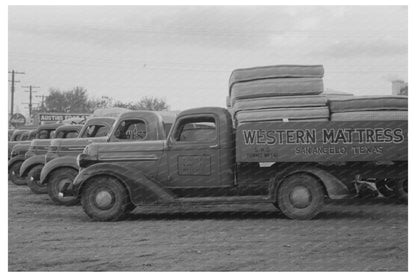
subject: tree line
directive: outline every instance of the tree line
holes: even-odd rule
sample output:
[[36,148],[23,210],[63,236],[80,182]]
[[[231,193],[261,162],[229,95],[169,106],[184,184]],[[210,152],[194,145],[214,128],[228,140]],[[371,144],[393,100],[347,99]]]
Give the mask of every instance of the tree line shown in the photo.
[[160,111],[169,109],[169,107],[164,99],[145,96],[134,102],[130,102],[126,103],[110,97],[103,96],[102,98],[90,99],[85,88],[78,86],[70,90],[62,90],[54,88],[51,88],[48,95],[37,109],[34,109],[34,112],[49,112],[80,113],[91,113],[100,108],[120,107],[135,110],[153,110]]

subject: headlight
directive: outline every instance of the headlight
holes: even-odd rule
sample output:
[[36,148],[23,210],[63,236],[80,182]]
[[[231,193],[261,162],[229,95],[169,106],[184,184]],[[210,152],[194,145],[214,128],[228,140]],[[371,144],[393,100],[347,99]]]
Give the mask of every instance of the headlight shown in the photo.
[[27,151],[25,154],[25,159],[27,159],[35,155],[35,153],[31,151]]
[[54,159],[58,157],[59,156],[55,153],[47,152],[45,155],[45,164]]
[[79,168],[84,168],[96,162],[97,160],[93,157],[87,154],[82,153],[78,155],[76,160]]

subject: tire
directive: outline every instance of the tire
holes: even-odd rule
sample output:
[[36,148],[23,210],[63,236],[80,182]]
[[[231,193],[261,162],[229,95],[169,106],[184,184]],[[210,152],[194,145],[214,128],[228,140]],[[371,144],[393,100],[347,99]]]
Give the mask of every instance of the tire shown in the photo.
[[84,212],[91,218],[98,221],[115,221],[123,217],[131,207],[131,202],[127,191],[120,181],[113,177],[107,176],[97,176],[88,180],[81,192],[81,202]]
[[278,188],[275,206],[279,208],[281,212],[289,218],[303,220],[311,219],[317,215],[321,210],[324,203],[325,193],[322,185],[318,179],[307,174],[302,173],[300,174],[295,174],[285,179]]
[[408,203],[408,180],[406,179],[401,179],[403,180],[398,180],[396,185],[395,188],[395,194],[397,198],[400,202],[407,203]]
[[25,178],[21,177],[20,176],[20,168],[23,163],[23,161],[18,161],[14,163],[10,166],[10,168],[8,174],[9,179],[13,184],[21,186],[24,185],[26,185],[26,181]]
[[395,196],[396,195],[395,190],[396,183],[394,180],[390,179],[384,179],[382,180],[378,180],[375,182],[377,189],[383,196],[387,198],[391,198]]
[[68,206],[72,206],[80,203],[79,197],[74,197],[68,196],[64,197],[60,197],[59,194],[64,186],[70,187],[72,186],[67,184],[72,184],[75,178],[78,173],[78,171],[72,168],[66,167],[68,168],[63,168],[57,169],[53,171],[48,179],[47,186],[47,191],[50,198],[55,204]]
[[26,182],[31,191],[36,194],[45,194],[47,193],[47,189],[46,185],[41,185],[40,182],[40,174],[43,167],[43,165],[36,165],[29,170],[28,175],[26,178]]

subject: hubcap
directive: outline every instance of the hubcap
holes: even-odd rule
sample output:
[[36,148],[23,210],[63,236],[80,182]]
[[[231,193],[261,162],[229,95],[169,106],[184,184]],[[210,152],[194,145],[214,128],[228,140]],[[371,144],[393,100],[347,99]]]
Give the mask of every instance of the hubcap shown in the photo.
[[310,205],[312,198],[309,189],[303,186],[296,186],[291,192],[289,197],[291,202],[294,207],[299,208],[305,208]]
[[95,197],[95,201],[98,208],[103,209],[109,209],[112,205],[114,202],[114,198],[111,192],[110,192],[106,190],[102,190],[98,192]]

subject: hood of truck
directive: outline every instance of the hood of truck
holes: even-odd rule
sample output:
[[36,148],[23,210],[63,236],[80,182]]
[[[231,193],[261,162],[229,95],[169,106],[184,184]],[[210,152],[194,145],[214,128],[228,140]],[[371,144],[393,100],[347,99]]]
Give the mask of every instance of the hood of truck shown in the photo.
[[21,143],[13,146],[13,147],[12,151],[16,153],[17,154],[24,154],[28,151],[30,146],[30,142],[26,142],[28,143]]
[[42,154],[46,153],[50,144],[52,140],[53,139],[35,139],[34,141],[33,139],[30,145],[29,150],[35,154]]
[[53,139],[50,145],[50,150],[53,152],[61,153],[72,152],[77,152],[81,153],[85,147],[86,146],[94,142],[105,142],[109,139],[106,137],[94,137],[92,138],[85,138],[63,139]]
[[94,157],[100,161],[119,162],[128,161],[154,161],[159,159],[162,154],[166,144],[166,140],[160,140],[156,141],[140,141],[136,142],[106,143],[94,143],[89,145],[83,152]]

